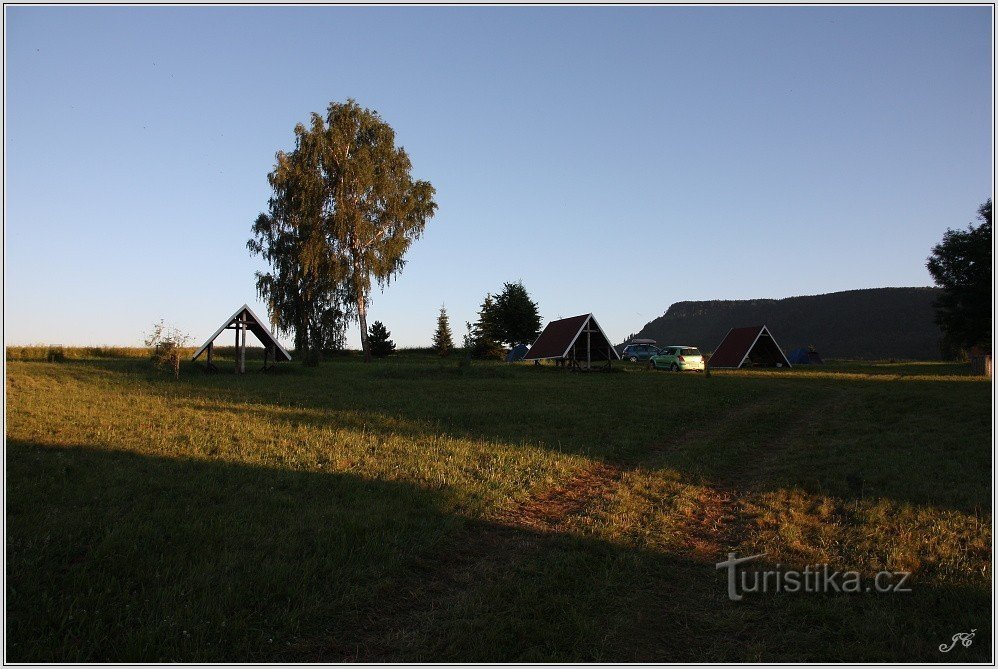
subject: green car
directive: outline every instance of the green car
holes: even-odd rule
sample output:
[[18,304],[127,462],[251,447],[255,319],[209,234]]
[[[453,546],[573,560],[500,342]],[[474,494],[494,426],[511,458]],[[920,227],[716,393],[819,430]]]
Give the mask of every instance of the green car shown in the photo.
[[666,369],[672,371],[680,371],[693,370],[699,372],[704,371],[704,361],[703,357],[697,348],[688,346],[667,346],[662,349],[661,353],[650,358],[650,365],[656,369]]

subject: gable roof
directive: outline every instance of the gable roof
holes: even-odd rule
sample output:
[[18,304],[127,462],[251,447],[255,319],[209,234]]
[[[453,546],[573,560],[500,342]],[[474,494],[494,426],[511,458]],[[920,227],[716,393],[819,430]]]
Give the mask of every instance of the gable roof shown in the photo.
[[593,324],[599,335],[594,345],[608,347],[615,359],[620,359],[618,354],[591,313],[552,321],[548,324],[535,341],[523,359],[528,360],[559,359],[568,357],[569,352],[589,323]]
[[718,347],[708,360],[708,366],[719,368],[737,368],[741,366],[760,341],[769,342],[764,344],[764,352],[776,362],[781,362],[788,367],[792,366],[765,325],[731,329]]
[[248,330],[254,334],[265,347],[273,347],[275,360],[291,361],[291,355],[281,345],[259,317],[250,309],[248,305],[244,304],[214,332],[197,351],[191,359],[196,360],[219,335],[245,313]]

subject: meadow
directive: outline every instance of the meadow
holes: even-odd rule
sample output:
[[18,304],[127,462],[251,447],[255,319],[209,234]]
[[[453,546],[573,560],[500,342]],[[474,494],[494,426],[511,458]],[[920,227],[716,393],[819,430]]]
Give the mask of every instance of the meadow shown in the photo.
[[[544,366],[471,363],[408,352],[366,365],[353,356],[335,357],[316,369],[288,363],[269,373],[213,374],[186,363],[179,379],[153,370],[143,356],[77,352],[48,363],[43,348],[8,355],[6,382],[7,660],[15,662],[420,661],[990,661],[992,563],[991,384],[966,374],[965,366],[940,363],[837,363],[810,369],[674,374],[621,363],[613,373],[577,374]],[[741,602],[728,599],[725,573],[714,567],[729,554],[766,554],[752,565],[794,570],[822,563],[871,578],[881,570],[912,572],[905,593],[748,593]],[[973,645],[940,652],[954,634],[975,629]]]

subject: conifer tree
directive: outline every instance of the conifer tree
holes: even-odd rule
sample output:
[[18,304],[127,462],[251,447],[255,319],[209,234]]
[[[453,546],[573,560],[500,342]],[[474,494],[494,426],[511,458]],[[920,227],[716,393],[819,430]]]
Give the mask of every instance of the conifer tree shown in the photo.
[[445,307],[441,306],[439,316],[438,314],[437,328],[433,338],[433,347],[440,356],[444,357],[450,354],[454,347],[448,316]]
[[370,354],[375,357],[384,357],[392,353],[395,349],[395,344],[390,338],[390,333],[382,322],[376,320],[371,326],[367,339],[368,339]]

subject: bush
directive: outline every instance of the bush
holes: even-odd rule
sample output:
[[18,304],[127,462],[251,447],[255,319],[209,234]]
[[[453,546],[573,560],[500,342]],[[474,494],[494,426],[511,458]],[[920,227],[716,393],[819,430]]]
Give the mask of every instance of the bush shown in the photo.
[[390,333],[387,329],[384,324],[379,321],[375,321],[370,327],[368,341],[371,355],[377,357],[384,357],[392,353],[395,349],[395,344],[390,338]]
[[46,362],[55,362],[60,363],[65,361],[66,357],[64,347],[60,346],[50,346],[46,354]]
[[179,377],[180,362],[183,350],[189,340],[189,336],[181,332],[176,328],[166,326],[162,319],[153,325],[153,329],[145,341],[145,346],[151,349],[151,359],[156,368],[171,371],[175,378]]
[[[467,331],[463,339],[463,345],[466,355],[471,358],[482,360],[502,360],[505,356],[505,349],[488,334],[488,330],[481,319],[473,325],[466,322]],[[487,303],[490,298],[486,297]]]
[[486,337],[481,337],[476,340],[472,348],[472,357],[481,360],[504,360],[506,353],[504,347],[492,340]]

